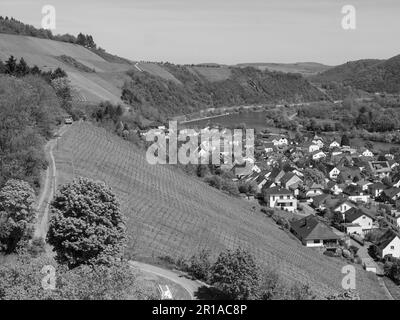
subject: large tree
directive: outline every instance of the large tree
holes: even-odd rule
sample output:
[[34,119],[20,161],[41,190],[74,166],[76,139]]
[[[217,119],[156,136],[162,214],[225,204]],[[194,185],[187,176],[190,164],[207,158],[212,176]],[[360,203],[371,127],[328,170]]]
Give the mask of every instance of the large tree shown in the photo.
[[36,199],[35,194],[31,186],[27,182],[18,180],[9,180],[0,191],[0,251],[11,253],[15,251],[19,245],[21,245],[32,237],[36,215],[35,205]]
[[256,294],[259,286],[260,275],[259,274],[259,270],[252,255],[243,249],[238,249],[234,251],[228,250],[220,254],[212,268],[211,273],[212,273],[211,282],[220,290],[230,298],[233,299],[245,300],[253,298]]
[[122,255],[125,242],[125,225],[123,216],[120,210],[119,204],[113,192],[103,183],[97,182],[83,178],[79,178],[70,183],[63,186],[59,191],[51,205],[51,212],[52,216],[47,237],[49,243],[53,246],[56,253],[56,260],[61,263],[66,264],[69,268],[73,268],[83,264],[103,263],[110,264]]

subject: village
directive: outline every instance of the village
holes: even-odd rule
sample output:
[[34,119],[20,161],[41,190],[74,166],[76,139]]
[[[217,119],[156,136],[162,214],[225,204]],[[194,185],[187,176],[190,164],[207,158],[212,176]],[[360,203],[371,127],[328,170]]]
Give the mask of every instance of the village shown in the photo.
[[221,160],[219,169],[230,174],[233,180],[239,187],[240,197],[247,201],[263,204],[264,211],[285,229],[297,238],[304,246],[318,250],[331,257],[343,257],[353,262],[361,264],[367,271],[382,274],[384,263],[400,257],[400,238],[398,233],[400,229],[400,167],[393,154],[352,146],[346,135],[329,138],[310,133],[299,136],[292,134],[272,134],[266,130],[255,135],[254,158],[244,158],[243,162],[224,163],[224,152],[222,143],[218,151],[203,143],[198,146],[200,154],[219,152]]

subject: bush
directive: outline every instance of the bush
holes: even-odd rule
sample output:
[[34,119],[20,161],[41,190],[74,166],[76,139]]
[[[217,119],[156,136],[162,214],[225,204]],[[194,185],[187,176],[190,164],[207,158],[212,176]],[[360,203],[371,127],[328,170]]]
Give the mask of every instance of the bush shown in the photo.
[[254,298],[256,296],[260,278],[259,270],[252,255],[243,249],[238,249],[234,251],[227,250],[219,255],[211,270],[212,275],[210,280],[213,285],[232,299],[239,300],[245,300]]
[[112,191],[103,183],[95,182],[89,179],[79,178],[61,188],[51,204],[51,218],[47,237],[48,243],[52,245],[56,254],[56,259],[59,263],[68,265],[68,267],[73,268],[83,264],[104,263],[108,264],[117,258],[121,257],[125,243],[125,225],[124,218],[120,210],[118,201]]
[[195,278],[196,279],[201,280],[206,282],[209,280],[210,276],[211,264],[212,266],[210,259],[210,252],[207,250],[203,250],[199,253],[194,255],[189,259],[189,265],[188,270],[189,274]]
[[8,254],[16,251],[17,248],[26,244],[33,234],[34,226],[36,219],[36,199],[34,191],[27,182],[18,180],[9,180],[0,191],[0,250]]

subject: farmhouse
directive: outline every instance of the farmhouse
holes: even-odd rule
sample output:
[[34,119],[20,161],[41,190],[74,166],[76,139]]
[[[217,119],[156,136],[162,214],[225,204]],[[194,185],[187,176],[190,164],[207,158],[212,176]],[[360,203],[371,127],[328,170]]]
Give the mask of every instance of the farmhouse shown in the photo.
[[293,222],[291,222],[291,231],[302,243],[304,245],[308,247],[322,247],[324,246],[328,248],[334,247],[337,245],[339,238],[328,226],[318,220],[318,218],[310,214],[309,216]]
[[279,208],[287,211],[294,212],[297,208],[297,199],[293,196],[292,192],[286,189],[278,187],[274,187],[267,189],[265,189],[264,194],[264,200],[270,208]]
[[393,231],[392,230],[388,230],[378,241],[377,243],[378,253],[381,258],[383,258],[386,256],[391,256],[396,258],[400,258],[400,239],[397,234]]

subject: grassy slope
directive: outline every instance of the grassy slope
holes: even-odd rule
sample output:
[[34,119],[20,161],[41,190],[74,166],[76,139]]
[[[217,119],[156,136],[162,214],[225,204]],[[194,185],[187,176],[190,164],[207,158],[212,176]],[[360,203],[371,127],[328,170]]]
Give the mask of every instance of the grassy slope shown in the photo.
[[[126,78],[125,71],[132,69],[133,65],[126,63],[112,63],[105,60],[99,56],[81,46],[62,42],[23,36],[0,34],[0,59],[5,61],[11,54],[18,58],[23,57],[30,66],[37,65],[41,68],[46,69],[54,69],[61,66],[68,73],[71,83],[78,92],[81,100],[97,102],[104,100],[109,100],[116,103],[120,102],[121,89],[120,88]],[[96,73],[90,73],[82,72],[56,58],[61,55],[65,55],[73,58],[89,68],[96,70]]]
[[[269,219],[257,211],[253,211],[250,204],[242,200],[232,198],[196,180],[165,166],[152,166],[147,163],[143,153],[130,144],[107,132],[90,124],[82,123],[76,125],[61,138],[55,151],[56,163],[58,170],[58,185],[71,180],[74,174],[104,181],[112,187],[120,199],[123,211],[128,218],[128,231],[131,237],[128,248],[129,252],[137,255],[138,259],[166,255],[177,257],[182,255],[189,256],[201,248],[208,248],[216,252],[225,248],[244,247],[251,251],[264,263],[277,270],[289,281],[301,281],[309,283],[317,292],[324,294],[340,288],[343,275],[340,269],[345,262],[326,257],[310,249],[305,248],[292,236],[282,231]],[[383,299],[384,295],[374,277],[359,270],[357,274],[357,284],[363,298]]]

